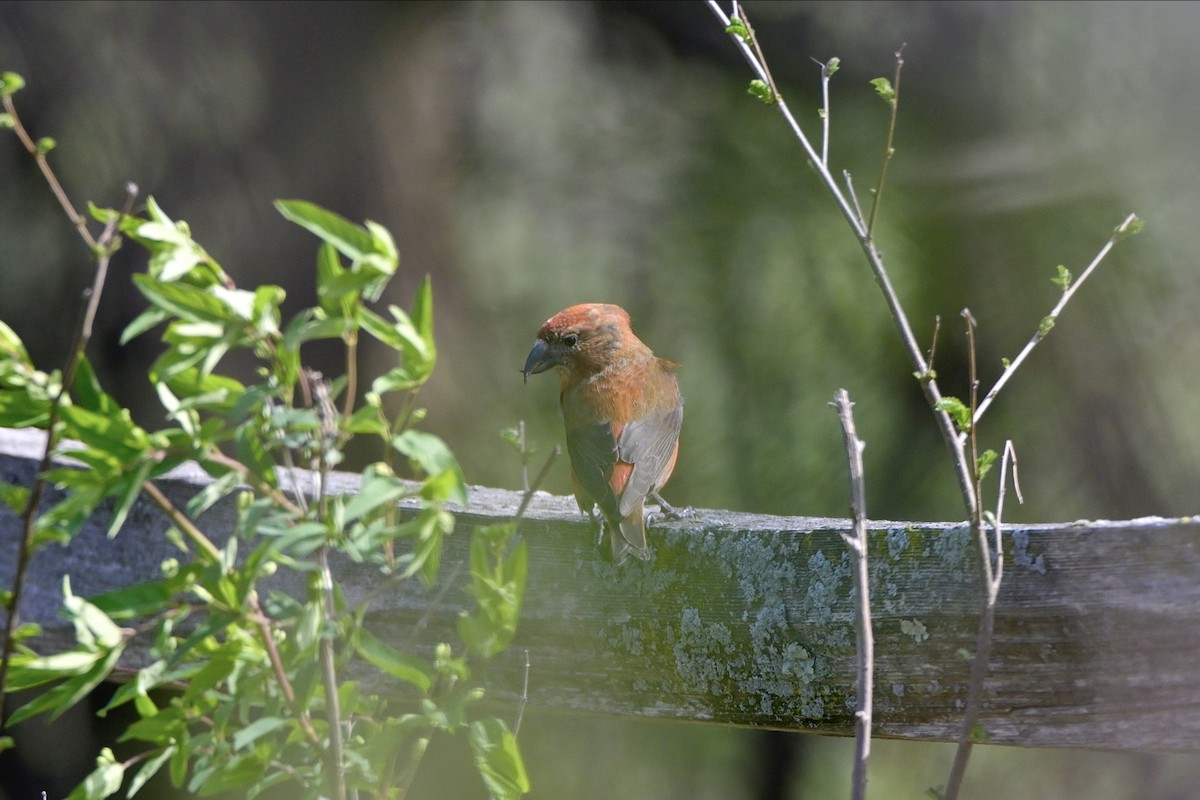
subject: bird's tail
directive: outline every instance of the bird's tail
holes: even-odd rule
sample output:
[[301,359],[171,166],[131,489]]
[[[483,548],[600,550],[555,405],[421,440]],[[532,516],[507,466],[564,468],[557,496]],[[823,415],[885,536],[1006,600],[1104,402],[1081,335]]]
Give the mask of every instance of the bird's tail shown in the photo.
[[610,522],[608,526],[614,562],[618,564],[622,563],[631,555],[643,561],[651,559],[646,537],[644,513],[644,502],[638,502],[628,515],[615,524]]

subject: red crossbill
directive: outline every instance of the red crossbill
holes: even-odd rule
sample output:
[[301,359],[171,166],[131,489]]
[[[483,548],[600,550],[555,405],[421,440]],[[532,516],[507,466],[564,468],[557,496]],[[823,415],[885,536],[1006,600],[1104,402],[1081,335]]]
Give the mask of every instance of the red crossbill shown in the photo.
[[598,506],[611,540],[613,558],[619,565],[631,554],[644,561],[650,557],[645,534],[644,505],[648,496],[655,495],[670,477],[676,462],[684,406],[674,372],[678,365],[658,357],[631,331],[629,314],[618,306],[606,304],[579,304],[559,312],[542,325],[522,371],[525,378],[554,367],[560,376],[560,397],[574,493],[581,510],[591,516]]

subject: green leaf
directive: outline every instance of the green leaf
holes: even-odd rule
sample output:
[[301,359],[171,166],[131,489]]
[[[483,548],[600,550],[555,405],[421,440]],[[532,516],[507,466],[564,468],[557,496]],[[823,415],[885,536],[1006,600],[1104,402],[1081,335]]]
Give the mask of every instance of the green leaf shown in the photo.
[[51,137],[41,137],[36,143],[36,150],[38,155],[44,156],[57,147],[57,141]]
[[124,642],[124,632],[104,612],[92,603],[71,593],[68,576],[63,576],[64,614],[76,627],[77,639],[81,642],[93,643],[101,648],[109,649],[117,647]]
[[120,790],[124,776],[125,769],[124,765],[116,761],[115,757],[110,749],[105,747],[97,758],[97,765],[91,774],[68,795],[67,800],[102,800],[114,794]]
[[987,449],[977,458],[977,474],[980,479],[985,477],[997,458],[997,452],[991,449]]
[[744,42],[749,43],[749,30],[741,19],[737,17],[730,17],[730,24],[725,28],[726,33],[736,36]]
[[8,97],[13,95],[25,87],[25,82],[22,76],[14,72],[6,71],[0,74],[0,97]]
[[[60,416],[67,425],[66,436],[84,442],[92,450],[111,456],[120,464],[133,464],[149,452],[150,443],[145,431],[131,421],[127,411],[114,416],[90,411],[80,406],[67,405],[60,408]],[[72,457],[83,458],[83,453],[72,452]]]
[[832,57],[828,62],[822,65],[826,77],[831,77],[837,72],[840,67],[840,59],[837,57]]
[[84,354],[78,362],[76,375],[73,387],[77,404],[86,410],[106,414],[119,412],[119,405],[107,394],[103,390],[88,358]]
[[459,620],[459,633],[471,651],[485,659],[490,658],[508,646],[516,632],[525,588],[528,568],[526,543],[522,541],[508,551],[517,529],[511,522],[477,528],[472,535],[469,559],[473,583],[465,589],[476,601],[479,610],[473,614],[464,614]]
[[881,77],[870,80],[870,82],[874,88],[877,95],[890,105],[894,105],[896,101],[896,96],[895,91],[889,79],[885,77]]
[[13,679],[10,690],[20,690],[34,687],[52,681],[84,673],[91,669],[103,655],[100,651],[69,650],[13,663],[23,677]]
[[477,768],[489,791],[496,800],[514,800],[529,792],[531,787],[515,737],[502,720],[491,718],[470,723],[470,742]]
[[194,322],[212,322],[220,325],[235,321],[236,317],[231,308],[206,290],[179,282],[166,282],[144,274],[133,275],[134,283],[147,299],[151,303],[165,312],[182,320]]
[[432,686],[433,680],[432,671],[426,663],[417,658],[403,653],[378,639],[367,630],[361,628],[356,634],[355,649],[365,660],[392,676],[412,685],[424,692],[428,692]]
[[[131,218],[121,227],[124,233],[147,248],[151,255],[148,267],[149,278],[166,283],[174,283],[186,277],[193,283],[205,286],[223,283],[227,280],[218,264],[193,240],[186,222],[173,222],[152,197],[147,197],[147,208],[149,221],[138,218]],[[207,265],[210,270],[195,270],[200,265]]]
[[394,476],[381,471],[380,465],[374,465],[364,470],[358,492],[346,503],[344,511],[344,522],[349,523],[369,514],[409,494],[411,490],[404,483]]
[[770,86],[765,82],[760,79],[755,79],[749,82],[747,93],[757,98],[764,103],[768,105],[774,104],[777,99]]
[[200,568],[196,565],[189,566],[162,580],[134,584],[93,597],[91,601],[96,608],[113,620],[126,620],[159,613],[169,607],[177,596],[186,590],[193,583]]
[[123,345],[163,322],[171,318],[169,313],[161,308],[152,307],[147,309],[127,325],[120,336],[119,343]]
[[101,683],[108,678],[123,652],[123,648],[118,647],[108,653],[94,664],[91,669],[39,695],[29,703],[15,711],[8,720],[9,724],[14,725],[23,720],[48,710],[52,721],[88,695]]
[[453,454],[440,438],[432,434],[420,431],[408,430],[393,438],[393,447],[402,454],[408,457],[413,466],[434,479],[448,472],[454,481],[448,492],[449,497],[465,508],[468,500],[465,480],[461,468]]
[[[30,491],[28,487],[4,483],[0,483],[0,502],[14,514],[18,516],[22,514],[28,501]],[[6,605],[6,602],[0,602],[0,605]]]
[[297,200],[275,200],[275,207],[284,218],[308,230],[352,260],[361,259],[365,254],[376,252],[376,242],[369,231],[339,215],[310,202]]
[[1114,232],[1114,241],[1119,241],[1130,236],[1136,235],[1142,232],[1145,226],[1145,221],[1135,216],[1128,223],[1124,223],[1116,228]]
[[188,785],[189,791],[198,792],[202,797],[237,790],[243,790],[261,779],[268,765],[257,752],[251,752],[224,762],[208,770],[196,773]]
[[1073,280],[1073,275],[1065,266],[1061,264],[1057,266],[1057,272],[1056,277],[1052,278],[1051,282],[1065,292],[1070,286]]
[[1055,317],[1051,315],[1047,315],[1039,322],[1038,331],[1039,338],[1043,338],[1047,336],[1050,331],[1054,328],[1056,321]]
[[388,308],[395,322],[390,323],[365,307],[358,309],[358,323],[373,337],[400,353],[400,365],[374,381],[372,391],[380,395],[393,391],[404,391],[421,385],[427,380],[435,365],[437,353],[434,341],[431,280],[427,275],[415,297],[411,312],[407,314],[394,305]]
[[25,391],[0,391],[0,428],[17,428],[28,427],[45,428],[49,418],[50,402],[48,398]]
[[186,513],[194,519],[209,509],[224,497],[240,488],[242,484],[242,475],[235,470],[229,470],[204,488],[190,499],[185,508]]
[[267,716],[258,719],[235,732],[232,741],[235,750],[241,750],[257,740],[290,723],[288,719],[283,717]]
[[32,363],[30,357],[18,335],[6,324],[0,321],[0,354],[6,358],[17,362],[23,366],[32,368]]
[[250,421],[239,427],[236,438],[238,459],[246,466],[250,468],[252,475],[264,481],[271,486],[277,486],[276,464],[258,436],[255,421]]
[[106,532],[109,539],[114,538],[118,534],[134,504],[140,495],[143,487],[156,465],[155,460],[146,458],[136,462],[136,468],[117,482],[114,488],[119,490],[116,501],[110,516]]
[[158,772],[161,767],[175,753],[175,745],[168,745],[159,754],[144,762],[130,781],[126,796],[131,797],[135,796],[147,782]]
[[945,396],[938,401],[934,408],[935,411],[944,412],[951,416],[959,430],[965,432],[969,430],[972,422],[970,409],[958,398],[950,396]]

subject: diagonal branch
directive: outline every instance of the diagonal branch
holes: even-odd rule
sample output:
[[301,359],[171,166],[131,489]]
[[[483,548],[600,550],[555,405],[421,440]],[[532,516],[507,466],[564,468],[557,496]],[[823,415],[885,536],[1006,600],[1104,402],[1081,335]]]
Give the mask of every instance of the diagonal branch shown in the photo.
[[1003,373],[975,411],[973,420],[976,424],[1019,366],[1025,361],[1036,345],[1044,339],[1069,301],[1119,240],[1140,230],[1141,221],[1136,214],[1129,214],[1115,230],[1110,238],[1088,266],[1077,279],[1065,288],[1058,302],[1042,322],[1037,331],[1018,355],[1005,368]]
[[[777,89],[773,89],[775,105],[803,148],[809,160],[851,228],[866,257],[875,279],[882,292],[925,396],[934,414],[943,439],[952,456],[956,478],[969,517],[973,512],[976,501],[963,443],[954,422],[946,412],[937,410],[943,398],[888,275],[880,253],[862,216],[848,198],[823,162]],[[741,36],[733,35],[733,40],[755,74],[769,85],[773,85],[764,61]],[[728,29],[732,22],[715,0],[709,0],[709,8]],[[736,2],[732,5],[734,17],[745,18]]]

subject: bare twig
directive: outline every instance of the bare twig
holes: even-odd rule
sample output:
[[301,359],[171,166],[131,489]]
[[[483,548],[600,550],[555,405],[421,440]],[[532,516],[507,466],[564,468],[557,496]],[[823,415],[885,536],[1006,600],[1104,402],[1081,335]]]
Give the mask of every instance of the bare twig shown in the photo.
[[552,465],[557,457],[561,454],[561,447],[556,445],[554,449],[550,454],[534,481],[526,490],[523,496],[520,504],[514,517],[513,523],[519,522],[523,516],[534,494],[546,478]]
[[70,221],[88,247],[93,250],[106,249],[107,241],[102,248],[100,241],[89,231],[87,218],[78,211],[61,185],[46,156],[48,151],[35,142],[23,125],[18,115],[11,95],[2,98],[4,108],[12,122],[12,128],[27,151],[33,156],[49,187]]
[[822,97],[823,104],[820,113],[822,121],[822,137],[821,160],[823,166],[828,170],[828,162],[830,118],[830,103],[829,86],[832,75],[838,68],[838,59],[834,58],[827,62],[821,62],[813,58],[821,67]]
[[857,436],[848,392],[844,389],[838,389],[833,404],[841,422],[849,467],[853,536],[843,532],[842,537],[849,549],[855,564],[854,575],[858,664],[857,675],[856,742],[851,795],[854,800],[863,800],[866,795],[868,761],[870,752],[873,687],[873,635],[871,624],[866,516],[865,483],[862,455],[865,444]]
[[181,531],[204,555],[208,560],[214,563],[220,563],[221,553],[214,543],[180,510],[173,503],[153,482],[148,481],[143,484],[142,490],[159,509],[163,511],[173,525]]
[[928,367],[931,377],[936,377],[934,370],[934,365],[938,336],[940,332],[940,315],[935,315],[934,324],[934,329],[931,338],[931,342],[928,354]]
[[[982,708],[984,684],[988,671],[993,641],[995,610],[1003,575],[1002,510],[1009,455],[1016,456],[1011,443],[1007,441],[1003,458],[996,513],[993,522],[994,540],[990,540],[982,507],[978,505],[970,520],[980,554],[983,601],[981,605],[980,622],[972,664],[962,727],[943,798],[949,800],[957,798],[974,745],[979,738],[978,721]],[[977,411],[978,383],[975,330],[976,322],[968,309],[963,309],[962,314],[967,326],[969,358],[970,402],[971,418],[975,419]],[[972,474],[977,498],[982,496],[982,473],[978,443],[978,428],[973,423],[965,433],[969,446]]]
[[853,212],[859,225],[865,225],[862,209],[856,192],[854,188],[852,174],[847,170],[843,170],[843,176],[845,181],[848,194],[853,205]]
[[1136,214],[1129,214],[1115,230],[1112,235],[1085,270],[1065,288],[1054,308],[1043,319],[1038,329],[1016,358],[1006,365],[1002,374],[975,411],[972,419],[977,422],[989,407],[999,392],[1006,384],[1016,370],[1025,360],[1037,344],[1045,338],[1068,302],[1120,239],[1136,231],[1141,223]]
[[526,442],[526,434],[525,421],[522,419],[518,421],[517,430],[517,441],[521,459],[522,486],[525,491],[528,491],[530,487],[528,465],[528,452]]
[[902,56],[904,45],[895,54],[896,64],[895,75],[892,87],[892,96],[889,102],[891,112],[882,165],[872,204],[870,217],[867,227],[867,237],[872,236],[886,181],[887,172],[894,153],[894,136],[897,122],[901,72],[904,61]]
[[513,728],[513,735],[515,739],[519,734],[524,714],[528,701],[529,678],[530,674],[531,666],[529,651],[526,647],[524,651],[525,658],[523,687]]

